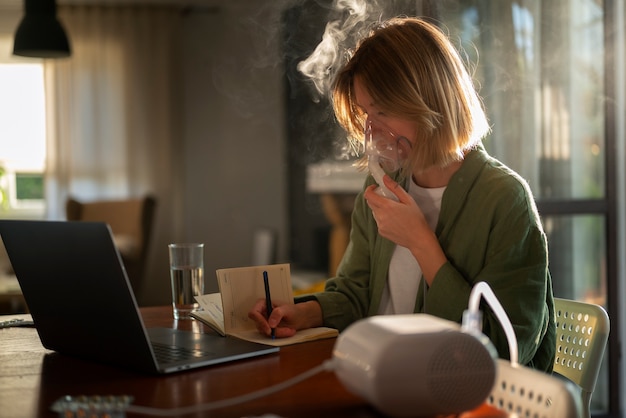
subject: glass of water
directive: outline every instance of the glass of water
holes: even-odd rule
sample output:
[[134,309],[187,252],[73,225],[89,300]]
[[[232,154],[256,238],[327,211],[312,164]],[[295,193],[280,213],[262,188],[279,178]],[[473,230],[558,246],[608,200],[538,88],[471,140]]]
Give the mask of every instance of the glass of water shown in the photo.
[[169,250],[170,270],[172,294],[173,312],[175,319],[191,319],[190,314],[199,309],[199,305],[194,297],[204,295],[204,266],[203,262],[204,244],[200,243],[175,243],[168,245]]

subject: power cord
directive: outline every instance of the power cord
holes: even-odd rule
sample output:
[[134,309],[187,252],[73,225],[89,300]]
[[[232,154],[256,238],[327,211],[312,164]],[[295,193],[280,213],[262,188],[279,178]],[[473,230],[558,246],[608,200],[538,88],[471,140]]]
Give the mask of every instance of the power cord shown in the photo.
[[126,412],[145,415],[165,417],[180,416],[223,408],[232,406],[270,395],[288,388],[314,376],[315,375],[324,371],[332,371],[334,368],[334,363],[332,359],[328,359],[319,365],[285,381],[269,387],[253,392],[239,396],[193,406],[172,408],[167,409],[142,406],[132,404],[127,407]]

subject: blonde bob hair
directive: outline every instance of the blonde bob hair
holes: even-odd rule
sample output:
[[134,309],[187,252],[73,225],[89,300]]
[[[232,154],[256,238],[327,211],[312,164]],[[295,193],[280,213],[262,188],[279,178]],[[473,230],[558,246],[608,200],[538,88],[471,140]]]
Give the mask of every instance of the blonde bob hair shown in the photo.
[[410,156],[403,170],[405,174],[426,169],[434,166],[444,167],[453,162],[462,160],[465,152],[476,146],[489,130],[482,104],[476,92],[472,81],[458,53],[447,37],[435,26],[419,18],[395,18],[379,24],[360,42],[344,67],[338,72],[332,88],[332,101],[337,121],[346,129],[352,141],[362,141],[366,116],[355,102],[354,81],[357,77],[381,111],[391,116],[416,122],[418,127]]

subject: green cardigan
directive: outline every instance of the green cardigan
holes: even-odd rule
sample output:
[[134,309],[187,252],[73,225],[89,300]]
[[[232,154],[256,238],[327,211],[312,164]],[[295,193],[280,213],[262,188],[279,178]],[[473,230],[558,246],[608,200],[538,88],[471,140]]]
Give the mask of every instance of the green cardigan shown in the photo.
[[[416,300],[415,313],[426,313],[460,323],[474,284],[481,281],[488,283],[510,318],[518,341],[518,359],[520,364],[545,371],[551,371],[555,354],[555,320],[551,277],[548,269],[547,242],[531,192],[526,182],[517,174],[489,155],[481,145],[469,153],[461,167],[452,177],[444,193],[436,233],[448,260],[437,273],[431,286],[426,290],[422,279]],[[352,217],[350,241],[336,276],[327,281],[323,292],[299,298],[296,302],[315,299],[321,304],[324,325],[342,330],[357,320],[377,314],[395,244],[378,235],[376,223],[361,191],[356,199]],[[489,337],[502,358],[509,358],[508,340],[497,319],[483,299],[480,306],[483,313],[483,333]],[[374,182],[369,175],[364,187]]]

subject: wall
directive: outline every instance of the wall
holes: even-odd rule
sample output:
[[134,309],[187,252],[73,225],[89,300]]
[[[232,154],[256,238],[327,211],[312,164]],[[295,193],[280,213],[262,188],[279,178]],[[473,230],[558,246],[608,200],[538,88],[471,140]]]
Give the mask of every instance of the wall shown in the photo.
[[[286,261],[288,229],[287,202],[285,111],[283,87],[283,72],[277,25],[280,13],[269,6],[260,6],[254,3],[244,8],[244,2],[233,2],[216,7],[194,8],[184,14],[181,53],[181,94],[182,124],[180,137],[183,159],[183,198],[182,207],[183,219],[173,220],[181,225],[178,241],[205,242],[206,293],[217,291],[215,269],[250,265],[252,257],[252,238],[259,228],[268,228],[276,234],[277,261]],[[170,303],[169,272],[167,265],[167,249],[163,245],[151,259],[152,270],[149,279],[153,285],[145,288],[140,301],[143,306]]]
[[283,72],[277,24],[279,13],[270,8],[246,7],[230,4],[214,9],[197,9],[184,18],[182,54],[183,118],[182,144],[184,148],[184,207],[183,240],[205,242],[205,266],[209,291],[216,290],[214,269],[247,265],[251,262],[253,233],[259,228],[270,228],[277,233],[278,261],[284,261],[287,247],[286,145],[284,112]]

